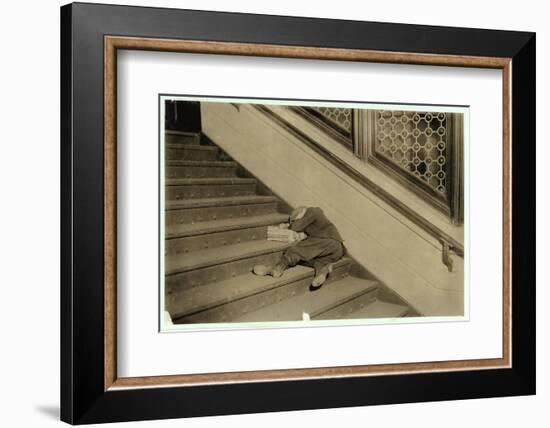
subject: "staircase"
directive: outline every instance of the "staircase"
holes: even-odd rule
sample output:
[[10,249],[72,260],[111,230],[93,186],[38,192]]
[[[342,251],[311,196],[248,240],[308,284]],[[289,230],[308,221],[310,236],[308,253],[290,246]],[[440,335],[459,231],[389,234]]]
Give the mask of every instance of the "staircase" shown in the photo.
[[302,320],[304,311],[311,319],[392,318],[407,316],[409,309],[403,302],[383,301],[379,298],[381,286],[375,281],[352,274],[354,263],[351,258],[345,257],[335,264],[333,272],[321,289],[313,293],[308,290],[314,275],[313,269],[303,266],[291,267],[279,278],[257,276],[250,272],[255,264],[275,264],[289,244],[267,241],[267,226],[284,222],[288,220],[289,207],[277,197],[269,193],[262,184],[248,174],[215,145],[196,134],[166,130],[165,163],[165,298],[166,308],[175,324],[188,323],[279,321]]

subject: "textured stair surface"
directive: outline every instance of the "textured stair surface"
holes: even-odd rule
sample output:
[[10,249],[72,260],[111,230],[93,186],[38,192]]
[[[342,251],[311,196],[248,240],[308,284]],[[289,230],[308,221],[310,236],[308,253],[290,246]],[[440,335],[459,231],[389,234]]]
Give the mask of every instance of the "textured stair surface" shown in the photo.
[[182,290],[201,286],[246,274],[252,275],[251,271],[254,265],[259,264],[270,265],[278,262],[283,252],[284,247],[278,251],[265,253],[254,255],[247,254],[247,257],[220,264],[211,265],[201,268],[186,271],[166,276],[165,283],[167,294]]
[[408,313],[408,308],[402,305],[394,304],[377,300],[366,306],[350,313],[342,317],[348,319],[361,319],[384,318],[396,318],[405,317]]
[[166,178],[199,178],[222,177],[235,177],[238,165],[232,161],[211,161],[189,160],[172,166],[169,161],[166,167]]
[[176,161],[170,160],[166,162],[166,166],[171,167],[229,167],[236,167],[239,165],[233,161],[225,161],[213,160],[215,161],[207,160],[186,160]]
[[219,154],[220,152],[218,148],[214,146],[203,146],[195,144],[176,144],[167,146],[165,153],[165,157],[167,164],[172,165],[178,165],[178,164],[188,160],[201,160],[206,161],[210,160],[214,161],[219,159]]
[[228,177],[210,177],[206,178],[176,178],[174,179],[170,178],[166,180],[166,186],[201,186],[224,185],[233,185],[252,184],[256,184],[256,180],[252,178]]
[[243,229],[261,226],[275,225],[283,222],[288,219],[287,215],[276,213],[258,216],[242,217],[193,223],[171,225],[166,228],[166,234],[167,238],[180,237],[206,234],[238,229]]
[[166,198],[169,200],[181,200],[191,198],[203,199],[204,198],[229,197],[252,195],[256,193],[256,180],[248,178],[228,177],[216,177],[214,178],[174,178],[166,180]]
[[165,270],[167,275],[198,269],[210,266],[223,264],[232,261],[254,257],[258,255],[269,253],[284,251],[290,245],[285,243],[268,241],[253,241],[227,246],[191,252],[186,254],[182,257],[178,255],[165,257]]
[[[171,144],[167,144],[166,147],[167,150],[187,150],[192,151],[214,153],[219,154],[220,149],[215,146],[201,145],[197,143],[175,143]],[[183,159],[180,159],[177,158],[172,160],[168,159],[168,161],[177,162]]]
[[165,133],[165,139],[168,146],[172,144],[180,144],[184,143],[189,144],[200,144],[200,135],[193,133],[174,130],[167,130]]
[[350,277],[347,277],[339,281],[336,281],[325,284],[319,290],[302,294],[290,299],[270,305],[264,308],[249,313],[241,317],[237,317],[232,321],[239,322],[254,322],[266,320],[276,321],[297,320],[302,320],[304,312],[308,314],[312,319],[320,316],[324,313],[335,308],[346,304],[353,300],[370,292],[376,291],[378,282]]
[[259,204],[277,202],[277,198],[273,196],[251,195],[244,195],[246,196],[241,196],[229,198],[226,197],[214,198],[192,199],[176,201],[167,201],[166,206],[166,210],[193,208],[216,207],[220,207],[240,205]]
[[[165,223],[167,227],[178,224],[191,223],[246,217],[260,216],[277,213],[278,201],[272,197],[264,197],[253,195],[238,197],[207,198],[199,199],[191,199],[176,201],[170,201],[166,209]],[[288,221],[288,216],[285,215],[284,221]],[[195,201],[197,203],[188,203]]]
[[[202,317],[207,319],[208,315],[204,313],[232,302],[243,302],[249,297],[256,296],[269,290],[279,289],[288,284],[296,285],[287,293],[279,293],[278,299],[287,294],[293,296],[308,289],[314,274],[313,269],[305,266],[297,266],[286,271],[283,276],[276,278],[269,276],[259,276],[248,273],[222,281],[216,282],[171,294],[168,298],[169,306],[172,310],[171,312],[175,318],[187,317],[199,313],[203,313]],[[343,259],[334,264],[334,272],[331,279],[347,275],[351,261],[348,257]],[[297,282],[305,280],[304,286],[299,287]],[[258,307],[262,306],[262,302],[258,302]],[[244,302],[237,310],[242,306],[248,304]]]
[[239,176],[243,171],[237,162],[212,143],[204,144],[199,134],[175,131],[166,131],[165,160],[165,303],[174,323],[260,322],[301,320],[305,311],[311,319],[364,318],[389,318],[406,316],[409,308],[376,300],[379,286],[377,282],[350,276],[352,258],[344,257],[333,265],[333,271],[321,289],[312,293],[308,290],[314,275],[313,269],[301,265],[287,269],[281,277],[258,276],[251,273],[255,264],[273,265],[279,261],[283,253],[291,244],[271,241],[267,241],[267,227],[288,221],[289,213],[277,211],[287,206],[275,196],[258,194],[257,179]]

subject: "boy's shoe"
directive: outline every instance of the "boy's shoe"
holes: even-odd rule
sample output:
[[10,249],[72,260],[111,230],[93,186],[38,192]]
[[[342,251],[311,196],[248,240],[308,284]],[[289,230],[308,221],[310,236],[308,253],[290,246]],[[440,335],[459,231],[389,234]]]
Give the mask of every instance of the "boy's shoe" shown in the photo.
[[254,266],[253,270],[254,274],[261,276],[270,275],[275,278],[280,278],[289,265],[286,260],[283,256],[280,261],[276,264],[272,266],[258,265]]
[[321,288],[321,287],[325,282],[328,277],[332,272],[332,264],[323,267],[319,272],[314,278],[309,288],[311,292],[312,291],[315,291]]

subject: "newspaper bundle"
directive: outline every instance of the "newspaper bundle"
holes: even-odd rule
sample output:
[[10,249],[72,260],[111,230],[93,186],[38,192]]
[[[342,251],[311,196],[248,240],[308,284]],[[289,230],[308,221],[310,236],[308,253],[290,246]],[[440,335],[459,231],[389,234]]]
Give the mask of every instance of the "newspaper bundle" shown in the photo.
[[305,238],[307,236],[303,233],[298,233],[286,228],[282,228],[278,226],[268,226],[267,231],[267,239],[270,241],[275,241],[291,243],[299,241]]

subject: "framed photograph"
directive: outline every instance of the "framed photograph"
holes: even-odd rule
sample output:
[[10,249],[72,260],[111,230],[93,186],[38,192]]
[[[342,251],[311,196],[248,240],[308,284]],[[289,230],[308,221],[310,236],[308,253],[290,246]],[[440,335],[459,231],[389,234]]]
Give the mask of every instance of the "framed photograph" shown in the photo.
[[75,3],[61,8],[61,186],[62,198],[61,367],[61,420],[75,424],[535,394],[535,37],[533,33]]
[[[467,107],[401,104],[384,104],[270,99],[272,100],[160,95],[160,144],[159,217],[162,221],[159,236],[160,259],[160,332],[206,329],[237,329],[357,325],[388,323],[465,321],[469,316],[469,283],[463,274],[469,264],[464,252],[465,221],[464,200],[469,201],[468,188],[464,186],[464,159],[468,159],[468,133],[464,142],[469,113]],[[378,231],[391,234],[385,242],[409,253],[413,249],[438,255],[417,270],[449,291],[440,295],[413,286],[409,272],[392,265],[387,271],[367,268],[383,247],[372,242]],[[380,278],[383,274],[403,275],[391,289]],[[403,232],[411,238],[408,249],[402,246]],[[357,210],[352,209],[348,201],[359,197]],[[438,220],[428,223],[422,216],[426,215]],[[417,210],[404,205],[402,201],[407,199]],[[379,202],[389,205],[380,212]],[[267,156],[256,153],[269,148]]]

